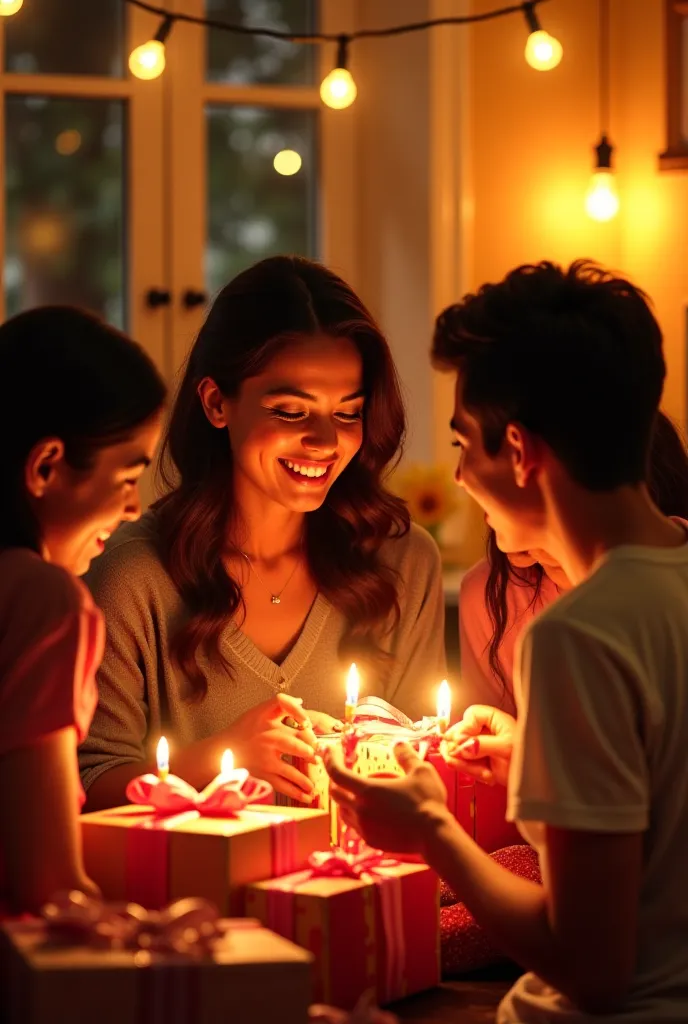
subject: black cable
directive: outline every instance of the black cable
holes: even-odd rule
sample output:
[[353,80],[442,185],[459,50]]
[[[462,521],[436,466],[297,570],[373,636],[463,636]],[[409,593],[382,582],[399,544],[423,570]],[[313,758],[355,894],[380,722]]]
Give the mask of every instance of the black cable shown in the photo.
[[610,62],[611,56],[610,52],[609,23],[609,0],[599,0],[599,39],[598,43],[599,49],[599,94],[601,129],[601,136],[608,136],[610,114]]
[[[343,33],[319,33],[297,34],[265,28],[255,28],[182,13],[174,13],[145,0],[123,0],[123,2],[147,11],[162,18],[170,18],[174,21],[191,23],[240,35],[261,36],[303,44],[314,44],[330,42],[340,43]],[[525,0],[525,1],[478,14],[471,15],[440,18],[377,29],[365,29],[345,34],[347,41],[364,38],[391,37],[407,33],[430,29],[439,26],[469,24],[483,22],[519,12],[533,11],[537,4],[548,2],[550,0]]]

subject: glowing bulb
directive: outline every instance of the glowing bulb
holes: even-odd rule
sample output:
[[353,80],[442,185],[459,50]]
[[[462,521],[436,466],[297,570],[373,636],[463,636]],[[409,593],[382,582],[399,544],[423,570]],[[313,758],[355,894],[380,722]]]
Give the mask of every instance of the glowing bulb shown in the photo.
[[530,33],[526,42],[525,55],[526,62],[535,70],[545,71],[553,69],[560,63],[563,53],[563,48],[560,42],[542,29]]
[[592,219],[602,222],[610,221],[617,213],[619,209],[619,201],[613,172],[608,168],[598,169],[593,173],[589,189],[586,196],[585,203],[586,212]]
[[290,176],[296,174],[300,169],[302,165],[302,159],[299,153],[293,150],[285,149],[277,153],[274,158],[273,165],[276,172],[285,176]]
[[134,76],[142,80],[151,80],[160,76],[164,70],[166,62],[164,42],[153,39],[135,48],[129,58],[129,69]]
[[357,95],[357,88],[351,73],[343,67],[337,67],[325,77],[320,88],[320,95],[323,102],[332,109],[344,109],[353,103]]
[[9,16],[18,12],[23,5],[23,0],[0,0],[0,16]]
[[158,775],[161,780],[165,779],[169,773],[169,747],[168,742],[164,736],[161,736],[157,746],[156,756]]
[[234,759],[232,751],[230,749],[226,749],[222,755],[221,760],[221,766],[220,773],[223,777],[229,775],[234,769]]
[[437,714],[438,724],[441,732],[444,732],[448,728],[451,715],[451,691],[447,680],[445,678],[441,683],[438,689],[437,700]]

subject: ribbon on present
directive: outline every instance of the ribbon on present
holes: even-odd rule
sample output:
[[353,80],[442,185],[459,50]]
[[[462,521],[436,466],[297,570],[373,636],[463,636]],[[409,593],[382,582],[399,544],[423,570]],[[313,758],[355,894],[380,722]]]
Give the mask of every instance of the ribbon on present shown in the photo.
[[232,778],[224,778],[220,775],[200,792],[177,776],[169,775],[164,779],[149,773],[131,780],[126,789],[126,795],[131,803],[152,806],[156,814],[162,817],[189,812],[195,812],[202,816],[227,818],[236,816],[249,805],[261,803],[273,793],[273,787],[266,781],[254,778],[247,773],[237,771]]
[[[77,891],[59,893],[42,908],[41,917],[19,924],[20,931],[35,934],[45,947],[67,946],[132,954],[131,966],[137,973],[131,1010],[126,1020],[134,1024],[193,1024],[198,1017],[199,994],[208,964],[215,962],[214,955],[229,934],[260,927],[256,920],[222,919],[214,905],[206,900],[193,898],[176,901],[159,912],[151,912],[136,904],[106,903]],[[18,987],[25,983],[15,978]],[[65,1019],[70,1016],[66,1006]]]
[[150,911],[135,903],[109,903],[90,897],[79,891],[60,892],[41,909],[41,916],[45,925],[45,940],[54,945],[84,945],[101,949],[142,951],[161,954],[177,954],[197,958],[209,956],[217,940],[226,934],[227,924],[220,918],[217,908],[207,900],[192,898],[181,899],[158,911]]
[[[348,878],[377,886],[380,899],[381,918],[384,936],[385,964],[379,993],[382,1002],[390,1002],[403,996],[406,955],[402,902],[403,895],[401,878],[386,873],[385,869],[398,867],[400,862],[379,851],[367,847],[355,855],[349,855],[339,848],[310,854],[309,867],[303,871],[274,881],[275,888],[268,891],[268,914],[270,926],[280,934],[293,940],[295,933],[295,894],[304,883],[318,878]],[[284,895],[293,897],[285,901]]]
[[[144,815],[127,832],[125,872],[125,889],[127,897],[134,901],[157,907],[163,906],[168,899],[169,879],[169,836],[175,829],[201,816],[201,810],[197,807],[192,811],[170,812],[166,816],[158,811],[151,815]],[[298,826],[294,819],[276,810],[260,812],[246,812],[241,816],[270,826],[270,837],[271,877],[277,877],[294,871],[298,863]],[[222,817],[240,817],[238,812],[234,814],[223,814]]]

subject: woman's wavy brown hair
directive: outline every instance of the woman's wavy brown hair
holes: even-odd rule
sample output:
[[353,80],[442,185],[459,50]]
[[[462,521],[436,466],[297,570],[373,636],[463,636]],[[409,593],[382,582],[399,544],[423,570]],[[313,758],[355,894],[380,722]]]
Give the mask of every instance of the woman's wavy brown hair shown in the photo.
[[[647,470],[647,485],[651,498],[665,516],[675,516],[688,520],[688,453],[685,442],[670,419],[660,411],[656,416],[651,438]],[[507,555],[497,547],[494,531],[490,530],[487,539],[487,552],[489,572],[484,591],[486,606],[494,632],[488,646],[488,658],[491,669],[504,687],[508,684],[500,655],[501,645],[509,624],[508,592],[511,585],[529,589],[531,593],[530,607],[537,607],[545,571],[540,564],[520,568],[512,565]]]
[[401,536],[410,528],[406,505],[384,487],[384,477],[400,456],[405,432],[405,413],[395,366],[386,340],[368,310],[344,281],[320,264],[295,256],[278,256],[264,260],[240,274],[219,293],[189,355],[164,442],[160,468],[162,480],[172,491],[156,504],[161,557],[186,606],[188,617],[172,636],[172,653],[192,685],[191,699],[202,699],[208,686],[197,659],[199,650],[223,660],[219,645],[220,633],[243,602],[240,585],[227,571],[222,557],[227,553],[227,526],[232,514],[232,453],[227,431],[215,429],[207,419],[196,391],[202,378],[211,377],[226,397],[235,397],[246,379],[261,373],[280,349],[297,337],[322,334],[352,340],[362,357],[365,400],[363,446],[332,486],[322,507],[306,515],[305,545],[310,571],[320,591],[344,616],[349,624],[339,652],[381,664],[385,658],[379,640],[399,620],[396,574],[379,560],[379,547],[389,536]]

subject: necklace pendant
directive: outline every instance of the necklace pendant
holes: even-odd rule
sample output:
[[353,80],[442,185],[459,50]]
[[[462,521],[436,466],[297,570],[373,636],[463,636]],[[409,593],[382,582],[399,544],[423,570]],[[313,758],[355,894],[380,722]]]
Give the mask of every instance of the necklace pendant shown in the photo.
[[277,605],[281,603],[281,598],[277,595],[271,595],[271,600],[272,604]]

